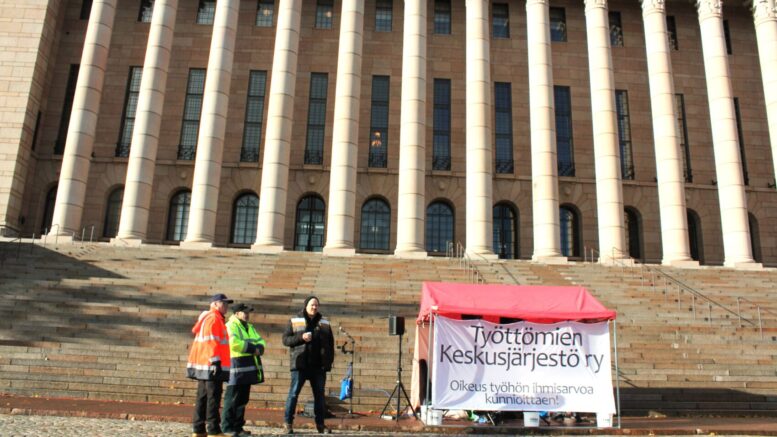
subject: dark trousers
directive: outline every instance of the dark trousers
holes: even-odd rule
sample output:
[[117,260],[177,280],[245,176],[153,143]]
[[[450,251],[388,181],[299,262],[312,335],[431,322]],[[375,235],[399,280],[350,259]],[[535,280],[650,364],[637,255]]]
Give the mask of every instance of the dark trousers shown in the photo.
[[250,391],[251,385],[247,384],[239,385],[228,385],[224,395],[224,402],[223,417],[221,425],[222,432],[228,434],[236,433],[242,431],[245,424],[245,410],[249,400]]
[[[198,380],[197,396],[193,418],[193,433],[200,433],[217,434],[221,433],[219,411],[223,387],[223,382],[219,381],[208,381]],[[206,428],[206,421],[207,423],[207,431]]]
[[325,394],[324,396],[326,377],[326,372],[322,369],[316,369],[312,370],[291,370],[291,382],[285,408],[285,423],[292,424],[293,422],[299,393],[300,393],[305,382],[310,381],[311,386],[314,398],[314,407],[315,421],[316,425],[323,426],[325,417]]

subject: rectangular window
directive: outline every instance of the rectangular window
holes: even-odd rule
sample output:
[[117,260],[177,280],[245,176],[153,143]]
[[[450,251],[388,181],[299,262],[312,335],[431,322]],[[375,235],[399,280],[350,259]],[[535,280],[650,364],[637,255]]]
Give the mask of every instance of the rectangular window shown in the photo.
[[153,10],[154,2],[156,0],[141,0],[140,5],[140,9],[138,17],[138,22],[149,23],[152,21]]
[[550,33],[552,42],[567,42],[567,31],[565,9],[558,7],[549,7],[550,23]]
[[633,180],[635,176],[633,157],[632,142],[630,128],[630,116],[628,98],[628,92],[625,90],[616,90],[615,95],[618,129],[621,163],[621,172],[623,180]]
[[61,116],[57,139],[55,144],[54,153],[59,155],[63,154],[69,126],[74,96],[78,78],[80,64],[71,64],[68,76]]
[[182,126],[178,155],[178,160],[193,160],[195,156],[196,150],[205,83],[206,69],[190,69],[187,87]]
[[609,17],[610,41],[611,47],[624,47],[623,32],[621,20],[621,13],[617,11],[610,11],[608,15]]
[[723,20],[723,25],[724,35],[726,46],[727,54],[732,54],[732,47],[730,31],[729,25],[729,21],[727,20]]
[[389,76],[373,76],[372,87],[372,94],[370,140],[368,166],[375,168],[387,168],[388,127],[389,115],[390,80]]
[[333,0],[317,0],[317,5],[315,23],[315,27],[318,29],[332,29],[333,25]]
[[258,0],[257,12],[256,19],[256,23],[255,23],[257,27],[273,27],[274,9],[274,0]]
[[266,71],[250,71],[248,93],[247,99],[243,141],[240,158],[240,162],[258,162],[262,134],[266,79]]
[[556,129],[557,151],[558,176],[575,176],[575,171],[573,145],[571,98],[570,88],[566,86],[554,86],[554,94]]
[[735,112],[738,138],[741,164],[744,182],[745,185],[749,185],[749,180],[748,169],[746,159],[745,146],[742,125],[740,108],[739,99],[735,96],[733,100]]
[[392,32],[393,12],[393,0],[377,0],[376,3],[375,28],[376,32]]
[[324,138],[326,118],[326,112],[328,77],[327,73],[312,73],[311,77],[306,145],[304,159],[305,164],[319,165],[323,164],[323,154]]
[[451,168],[450,143],[451,119],[451,81],[448,79],[434,79],[434,102],[433,125],[433,170],[438,170],[449,171]]
[[136,66],[130,67],[123,114],[120,131],[115,153],[115,157],[128,157],[129,155],[135,120],[139,96],[142,72],[142,67]]
[[667,16],[666,19],[667,30],[669,42],[669,45],[672,50],[679,50],[679,46],[677,34],[676,22],[674,16]]
[[675,102],[677,121],[677,126],[679,135],[681,152],[683,163],[684,178],[686,182],[691,183],[693,180],[690,155],[688,133],[686,119],[684,100],[683,94],[675,94]]
[[434,34],[451,34],[451,4],[450,0],[435,0],[434,19]]
[[507,3],[494,3],[492,6],[492,30],[493,38],[510,38],[509,17],[509,9]]
[[495,166],[496,173],[509,174],[513,173],[514,169],[513,152],[512,111],[511,87],[510,83],[495,82],[495,153],[496,157]]
[[199,0],[199,6],[198,11],[196,19],[196,24],[213,25],[215,16],[216,0]]
[[81,9],[80,14],[80,19],[83,20],[88,20],[91,12],[93,0],[83,0]]

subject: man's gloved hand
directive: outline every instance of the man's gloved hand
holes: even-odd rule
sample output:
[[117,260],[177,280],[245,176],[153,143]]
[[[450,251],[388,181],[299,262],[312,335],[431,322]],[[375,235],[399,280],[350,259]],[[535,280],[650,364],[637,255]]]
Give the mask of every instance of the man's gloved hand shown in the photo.
[[221,374],[222,371],[220,362],[215,362],[210,366],[209,370],[211,375],[214,379],[218,378]]

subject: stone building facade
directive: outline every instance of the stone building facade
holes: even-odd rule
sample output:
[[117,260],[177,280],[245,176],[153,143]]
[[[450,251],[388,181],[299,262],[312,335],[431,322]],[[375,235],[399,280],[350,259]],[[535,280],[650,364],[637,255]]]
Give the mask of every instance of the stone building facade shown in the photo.
[[563,263],[595,247],[604,260],[627,257],[671,265],[720,264],[742,268],[777,264],[777,200],[774,157],[777,144],[777,22],[774,0],[757,0],[749,5],[716,1],[532,0],[273,0],[30,0],[22,3],[0,0],[0,57],[0,225],[6,235],[91,234],[118,244],[169,243],[191,248],[222,246],[252,247],[254,251],[319,250],[334,254],[381,253],[412,257],[445,252],[448,241],[460,242],[472,256],[521,258]]

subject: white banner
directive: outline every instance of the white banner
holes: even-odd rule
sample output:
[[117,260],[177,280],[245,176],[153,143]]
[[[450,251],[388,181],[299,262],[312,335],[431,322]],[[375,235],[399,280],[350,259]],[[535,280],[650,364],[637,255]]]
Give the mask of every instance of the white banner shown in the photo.
[[552,324],[539,324],[524,322],[509,324],[496,324],[481,320],[453,320],[438,316],[435,320],[432,378],[432,407],[438,409],[544,411],[615,413],[611,369],[609,327],[607,322],[591,324],[568,322]]

